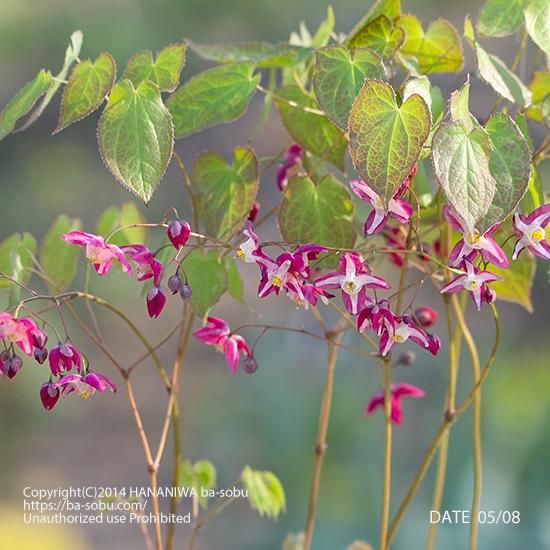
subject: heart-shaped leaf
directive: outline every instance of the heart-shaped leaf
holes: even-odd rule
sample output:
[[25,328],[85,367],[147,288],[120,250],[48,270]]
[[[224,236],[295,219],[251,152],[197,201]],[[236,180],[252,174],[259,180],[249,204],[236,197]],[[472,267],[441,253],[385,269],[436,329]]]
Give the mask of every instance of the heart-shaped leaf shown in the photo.
[[459,36],[452,24],[443,19],[436,20],[430,23],[427,32],[423,30],[422,25],[416,17],[407,15],[399,18],[396,24],[404,29],[406,37],[400,51],[403,56],[415,58],[420,74],[454,72],[459,71],[463,64],[463,54]]
[[341,248],[352,248],[355,242],[356,234],[353,224],[353,204],[348,190],[333,176],[327,175],[322,178],[316,186],[310,178],[297,176],[290,180],[285,190],[279,214],[279,227],[282,237],[287,241],[301,243],[314,243],[320,245]]
[[352,49],[360,47],[370,48],[385,59],[391,59],[403,43],[405,39],[405,32],[401,27],[395,26],[391,20],[384,15],[380,15],[364,27],[349,43],[349,48]]
[[147,227],[126,227],[135,224],[144,224],[146,221],[134,202],[130,201],[119,206],[112,206],[108,208],[102,213],[97,222],[97,234],[105,238],[115,231],[117,232],[109,239],[109,243],[119,246],[124,246],[137,243],[145,243],[147,240]]
[[198,74],[179,88],[165,103],[173,116],[176,138],[181,138],[224,122],[230,122],[244,114],[260,80],[261,75],[253,75],[255,65],[250,63],[233,63],[208,70]]
[[524,0],[487,0],[482,9],[479,18],[477,27],[480,34],[490,37],[500,37],[509,35],[515,33],[522,24],[524,20],[523,13],[523,9]]
[[476,227],[482,232],[495,223],[503,221],[514,211],[527,190],[530,176],[530,154],[528,145],[520,130],[511,118],[505,114],[499,113],[491,117],[486,124],[485,128],[489,136],[493,149],[489,165],[490,171],[496,182],[496,191],[490,207],[487,213]]
[[430,128],[430,112],[424,100],[417,94],[412,95],[399,107],[395,93],[389,84],[374,80],[366,80],[351,110],[349,121],[350,151],[353,162],[362,179],[370,185],[387,205],[397,188],[412,169],[429,134]]
[[529,89],[531,93],[532,106],[527,111],[527,115],[530,118],[539,122],[543,122],[543,116],[542,118],[544,103],[550,101],[550,71],[535,71],[533,77],[529,85]]
[[218,256],[218,252],[214,250],[206,252],[199,249],[195,249],[188,255],[182,263],[183,272],[187,279],[188,283],[192,289],[192,295],[190,299],[191,306],[199,318],[204,318],[207,314],[210,308],[216,304],[227,289],[228,282],[226,271]]
[[529,0],[524,7],[524,14],[527,31],[532,39],[546,55],[550,60],[550,3],[546,0]]
[[199,200],[199,211],[205,223],[207,233],[221,239],[227,239],[240,229],[242,224],[248,215],[256,196],[259,178],[258,161],[253,151],[246,147],[237,147],[233,154],[233,163],[228,165],[222,157],[215,153],[205,153],[199,156],[194,164],[192,175],[193,185]]
[[397,19],[401,14],[401,9],[400,0],[377,0],[366,15],[360,20],[346,38],[345,43],[347,45],[355,39],[365,28],[368,24],[380,16],[383,15],[392,20]]
[[360,48],[356,49],[352,52],[340,45],[333,45],[316,50],[316,62],[313,80],[315,93],[320,105],[330,119],[342,129],[347,129],[349,114],[351,107],[363,84],[365,78],[380,79],[384,77],[385,73],[384,68],[378,55],[368,49]]
[[102,158],[113,175],[127,188],[147,204],[158,186],[171,157],[173,145],[173,128],[170,114],[164,105],[158,87],[150,81],[143,81],[136,89],[130,80],[125,79],[118,83],[113,90],[99,122],[98,137]]
[[149,80],[155,83],[161,91],[174,91],[179,83],[180,75],[185,62],[185,54],[187,45],[183,43],[169,45],[158,52],[154,61],[151,51],[145,50],[137,53],[129,60],[122,78],[131,80],[136,88],[143,80]]
[[344,159],[347,143],[343,132],[324,115],[305,111],[304,108],[319,109],[318,105],[314,98],[306,94],[296,85],[289,85],[276,90],[276,103],[284,125],[291,137],[304,148],[317,156],[343,169]]
[[65,88],[62,100],[59,123],[54,132],[55,134],[71,124],[86,117],[99,107],[113,86],[116,78],[116,63],[109,53],[101,53],[94,62],[87,60],[80,62],[74,69]]

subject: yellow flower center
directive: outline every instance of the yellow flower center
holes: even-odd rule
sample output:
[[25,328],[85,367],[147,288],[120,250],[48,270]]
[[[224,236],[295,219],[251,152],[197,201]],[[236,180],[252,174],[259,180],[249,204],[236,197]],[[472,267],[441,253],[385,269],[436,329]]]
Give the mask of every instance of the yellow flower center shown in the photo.
[[472,233],[468,234],[465,238],[466,242],[471,245],[479,242],[481,237],[478,231],[476,230]]
[[282,286],[283,282],[281,278],[275,275],[271,277],[271,281],[273,285],[278,287]]
[[392,336],[392,338],[393,340],[398,343],[402,343],[406,341],[405,340],[404,336],[398,333],[397,333]]
[[531,234],[531,238],[536,241],[542,241],[545,237],[545,232],[541,229],[535,229]]
[[356,287],[355,283],[352,281],[346,281],[344,284],[344,289],[345,291],[350,293],[354,291]]
[[245,257],[245,253],[240,249],[238,249],[236,253],[238,257],[242,259],[243,258]]
[[379,209],[382,208],[383,208],[384,204],[382,200],[379,196],[376,196],[374,200],[374,207]]

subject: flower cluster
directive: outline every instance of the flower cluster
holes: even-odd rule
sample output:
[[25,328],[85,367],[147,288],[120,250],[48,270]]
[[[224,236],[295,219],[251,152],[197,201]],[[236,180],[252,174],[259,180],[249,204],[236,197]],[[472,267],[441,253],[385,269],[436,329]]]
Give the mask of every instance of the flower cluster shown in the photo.
[[287,150],[283,161],[277,172],[277,185],[281,193],[285,189],[291,177],[299,171],[302,165],[301,161],[302,149],[299,144],[292,144]]

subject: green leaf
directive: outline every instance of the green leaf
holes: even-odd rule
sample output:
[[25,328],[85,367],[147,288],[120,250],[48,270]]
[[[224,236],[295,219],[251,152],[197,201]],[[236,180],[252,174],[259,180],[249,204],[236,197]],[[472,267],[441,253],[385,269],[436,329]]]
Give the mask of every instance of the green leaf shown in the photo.
[[318,102],[329,118],[342,129],[347,129],[349,115],[352,105],[362,86],[365,78],[380,79],[384,78],[385,72],[379,56],[370,50],[362,48],[356,49],[352,52],[340,45],[333,45],[316,50],[316,62],[313,80],[314,89]]
[[[115,231],[123,227],[136,224],[144,224],[145,220],[135,203],[130,201],[125,203],[119,207],[115,206],[111,206],[104,211],[99,218],[97,224],[97,234],[105,238]],[[109,240],[110,243],[119,246],[125,246],[138,243],[143,244],[147,242],[147,228],[143,227],[137,227],[133,228],[126,228],[116,232]]]
[[221,123],[233,121],[244,114],[261,78],[260,74],[254,75],[254,64],[250,63],[230,64],[214,68],[200,73],[183,85],[168,99],[166,104],[172,115],[174,122],[176,138],[181,138]]
[[449,109],[451,121],[456,122],[462,122],[466,128],[469,133],[475,126],[481,128],[480,124],[478,122],[471,114],[469,110],[469,93],[470,87],[469,78],[460,89],[452,92],[449,101]]
[[411,170],[419,155],[430,131],[430,112],[424,100],[417,94],[410,96],[402,105],[398,106],[396,95],[390,84],[373,80],[366,80],[364,85],[352,108],[349,121],[350,151],[353,162],[362,179],[368,183],[387,205],[392,195]]
[[56,219],[46,234],[42,243],[40,258],[40,263],[49,280],[46,282],[51,293],[57,293],[65,291],[70,285],[76,275],[79,255],[79,248],[71,245],[69,245],[60,239],[61,235],[73,231],[77,231],[81,230],[81,224],[80,220],[67,217],[66,215],[60,215]]
[[210,461],[204,460],[199,460],[193,464],[188,460],[182,460],[180,464],[179,487],[187,487],[195,490],[199,498],[200,505],[205,509],[207,508],[207,498],[202,495],[202,490],[208,491],[215,488],[217,483],[217,475],[215,466]]
[[244,303],[244,284],[237,267],[236,263],[233,258],[227,256],[224,261],[228,280],[228,294],[233,298],[239,302]]
[[[36,253],[37,245],[35,238],[29,233],[22,233],[24,234],[15,233],[0,243],[0,272],[10,276],[16,275],[16,280],[23,284],[27,284],[32,275],[33,259]],[[0,277],[0,289],[8,287],[11,285],[10,281]],[[16,258],[20,266],[15,265],[13,260]]]
[[62,100],[59,123],[53,133],[57,133],[71,124],[86,117],[98,108],[114,85],[116,74],[116,63],[109,53],[101,53],[95,61],[85,60],[76,65],[65,88]]
[[544,204],[544,193],[541,180],[535,165],[532,162],[531,167],[531,172],[527,192],[521,201],[520,205],[523,212],[525,213],[529,213]]
[[204,220],[207,233],[220,239],[228,239],[238,231],[248,215],[257,194],[259,179],[259,170],[257,158],[252,149],[245,147],[236,147],[233,153],[233,162],[229,166],[220,155],[213,153],[204,153],[198,157],[193,166],[192,177],[193,183],[199,202],[199,210]]
[[425,102],[430,112],[432,123],[434,119],[432,112],[432,104],[431,85],[429,79],[425,76],[424,76],[410,78],[406,83],[403,92],[403,101],[405,101],[411,96],[415,94],[419,95]]
[[527,143],[520,130],[512,119],[507,115],[501,113],[491,116],[485,126],[487,132],[491,141],[493,151],[490,160],[489,167],[491,174],[496,182],[495,194],[489,210],[477,226],[481,233],[495,223],[501,222],[513,212],[526,192],[530,176],[530,153]]
[[542,111],[543,102],[548,100],[549,95],[550,97],[550,71],[542,72],[543,71],[538,71],[533,74],[533,77],[529,85],[529,89],[532,94],[532,106],[527,111],[527,115],[532,119],[542,123],[543,122]]
[[306,94],[296,85],[289,85],[276,90],[276,102],[283,124],[292,138],[304,148],[322,159],[331,163],[343,170],[347,142],[342,131],[325,116],[315,113],[305,111],[303,108],[318,109],[318,105],[314,98]]
[[42,69],[33,80],[23,86],[12,99],[4,109],[0,115],[0,141],[13,131],[18,120],[29,112],[41,96],[45,94],[52,82],[52,77],[50,72]]
[[401,14],[401,9],[400,0],[377,0],[366,15],[361,19],[349,34],[346,39],[345,44],[348,44],[354,40],[364,29],[368,24],[380,16],[383,15],[392,20],[397,19]]
[[220,63],[232,63],[239,62],[254,63],[259,68],[266,68],[283,67],[297,64],[307,59],[312,54],[311,49],[287,44],[273,44],[266,42],[231,43],[211,44],[204,44],[188,41],[189,45],[197,54],[203,58]]
[[129,60],[124,72],[122,78],[131,80],[135,87],[145,80],[149,80],[156,84],[161,91],[174,91],[178,85],[181,72],[185,63],[185,57],[187,45],[184,42],[167,46],[158,52],[155,60],[153,60],[152,52],[147,50],[140,51]]
[[253,470],[247,465],[241,473],[241,480],[244,487],[248,492],[248,498],[250,506],[257,511],[262,516],[266,516],[273,519],[277,519],[281,512],[285,512],[286,504],[285,493],[282,485],[278,478],[271,471],[263,471]]
[[76,31],[71,34],[69,45],[66,50],[63,67],[57,75],[53,78],[47,91],[40,103],[21,127],[16,130],[18,132],[26,130],[29,127],[40,117],[42,113],[49,104],[62,84],[66,79],[71,66],[79,57],[83,39],[83,35],[81,31]]
[[405,32],[401,27],[395,26],[391,20],[384,15],[380,15],[364,27],[349,43],[349,48],[354,49],[360,47],[366,47],[371,49],[385,59],[391,59],[404,42],[405,38]]
[[546,0],[529,0],[524,9],[524,13],[526,28],[531,38],[546,55],[550,59],[550,3]]
[[113,89],[99,122],[98,135],[101,155],[108,168],[119,181],[123,185],[147,204],[158,186],[171,157],[173,145],[173,129],[170,114],[163,103],[158,87],[150,81],[143,81],[136,89],[130,80],[122,80]]
[[279,226],[282,237],[287,241],[301,243],[311,243],[338,248],[352,248],[355,243],[356,235],[353,223],[354,208],[349,191],[335,178],[330,175],[325,175],[316,186],[308,177],[295,177],[290,180],[284,192],[283,199],[279,213]]
[[[509,268],[503,269],[491,265],[491,271],[502,278],[502,281],[498,281],[491,283],[491,287],[497,292],[497,299],[519,304],[529,312],[533,313],[533,305],[531,299],[531,291],[536,270],[536,261],[532,255],[524,251],[517,260],[510,262]],[[504,244],[503,249],[506,255],[510,258],[512,254],[515,240],[511,239]],[[506,238],[506,233],[500,229],[496,237],[499,242]]]
[[432,142],[432,155],[434,171],[448,201],[458,213],[471,231],[489,210],[495,194],[496,182],[489,169],[489,161],[491,154],[491,142],[486,131],[478,125],[469,130],[463,121],[459,120],[454,122],[443,123],[435,133]]
[[328,5],[326,18],[322,21],[317,30],[315,34],[312,38],[312,48],[319,48],[325,46],[328,42],[334,30],[335,20],[334,11],[331,5]]
[[205,318],[210,308],[216,304],[227,289],[228,284],[227,275],[224,266],[219,260],[217,251],[213,250],[206,252],[199,249],[194,249],[182,263],[182,267],[187,278],[188,282],[192,289],[192,295],[190,301],[192,307],[199,318]]
[[423,30],[422,25],[415,16],[407,15],[399,18],[396,24],[405,30],[405,40],[400,50],[401,54],[406,57],[412,57],[417,63],[420,74],[454,72],[460,71],[463,64],[463,54],[460,39],[454,27],[447,21],[443,19],[436,20],[430,23],[427,32]]
[[478,32],[484,36],[493,37],[503,37],[515,33],[522,24],[524,19],[522,7],[523,9],[524,0],[487,0],[482,8],[477,25]]

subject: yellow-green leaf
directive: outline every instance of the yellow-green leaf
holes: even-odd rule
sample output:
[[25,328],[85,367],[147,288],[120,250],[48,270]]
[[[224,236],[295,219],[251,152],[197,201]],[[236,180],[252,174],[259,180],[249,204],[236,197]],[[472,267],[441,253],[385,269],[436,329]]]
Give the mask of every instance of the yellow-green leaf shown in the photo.
[[[29,233],[26,232],[22,234],[14,233],[0,243],[0,272],[10,276],[18,275],[14,278],[23,284],[27,284],[32,275],[33,259],[36,253],[37,245],[35,238]],[[0,277],[0,288],[10,287],[11,283],[6,279]],[[17,258],[21,266],[14,266],[13,258]],[[16,269],[17,273],[13,273]]]
[[523,10],[524,0],[487,0],[481,10],[477,26],[479,33],[485,36],[492,37],[500,37],[510,35],[517,31],[524,21]]
[[405,33],[402,27],[394,25],[392,21],[384,15],[380,16],[368,23],[349,43],[349,48],[352,49],[360,47],[370,48],[377,53],[384,59],[391,59],[404,42],[405,38]]
[[117,232],[109,239],[110,243],[119,246],[124,246],[132,244],[145,244],[147,240],[147,228],[143,227],[128,227],[126,226],[145,223],[145,220],[135,203],[130,201],[123,204],[119,207],[115,206],[111,206],[104,211],[99,218],[97,224],[97,234],[106,238],[115,231]]
[[281,512],[285,512],[286,504],[285,493],[282,485],[278,478],[271,471],[263,471],[253,470],[247,465],[243,470],[241,476],[241,480],[244,487],[248,492],[248,498],[250,506],[257,511],[262,516],[266,516],[273,519],[277,519]]

